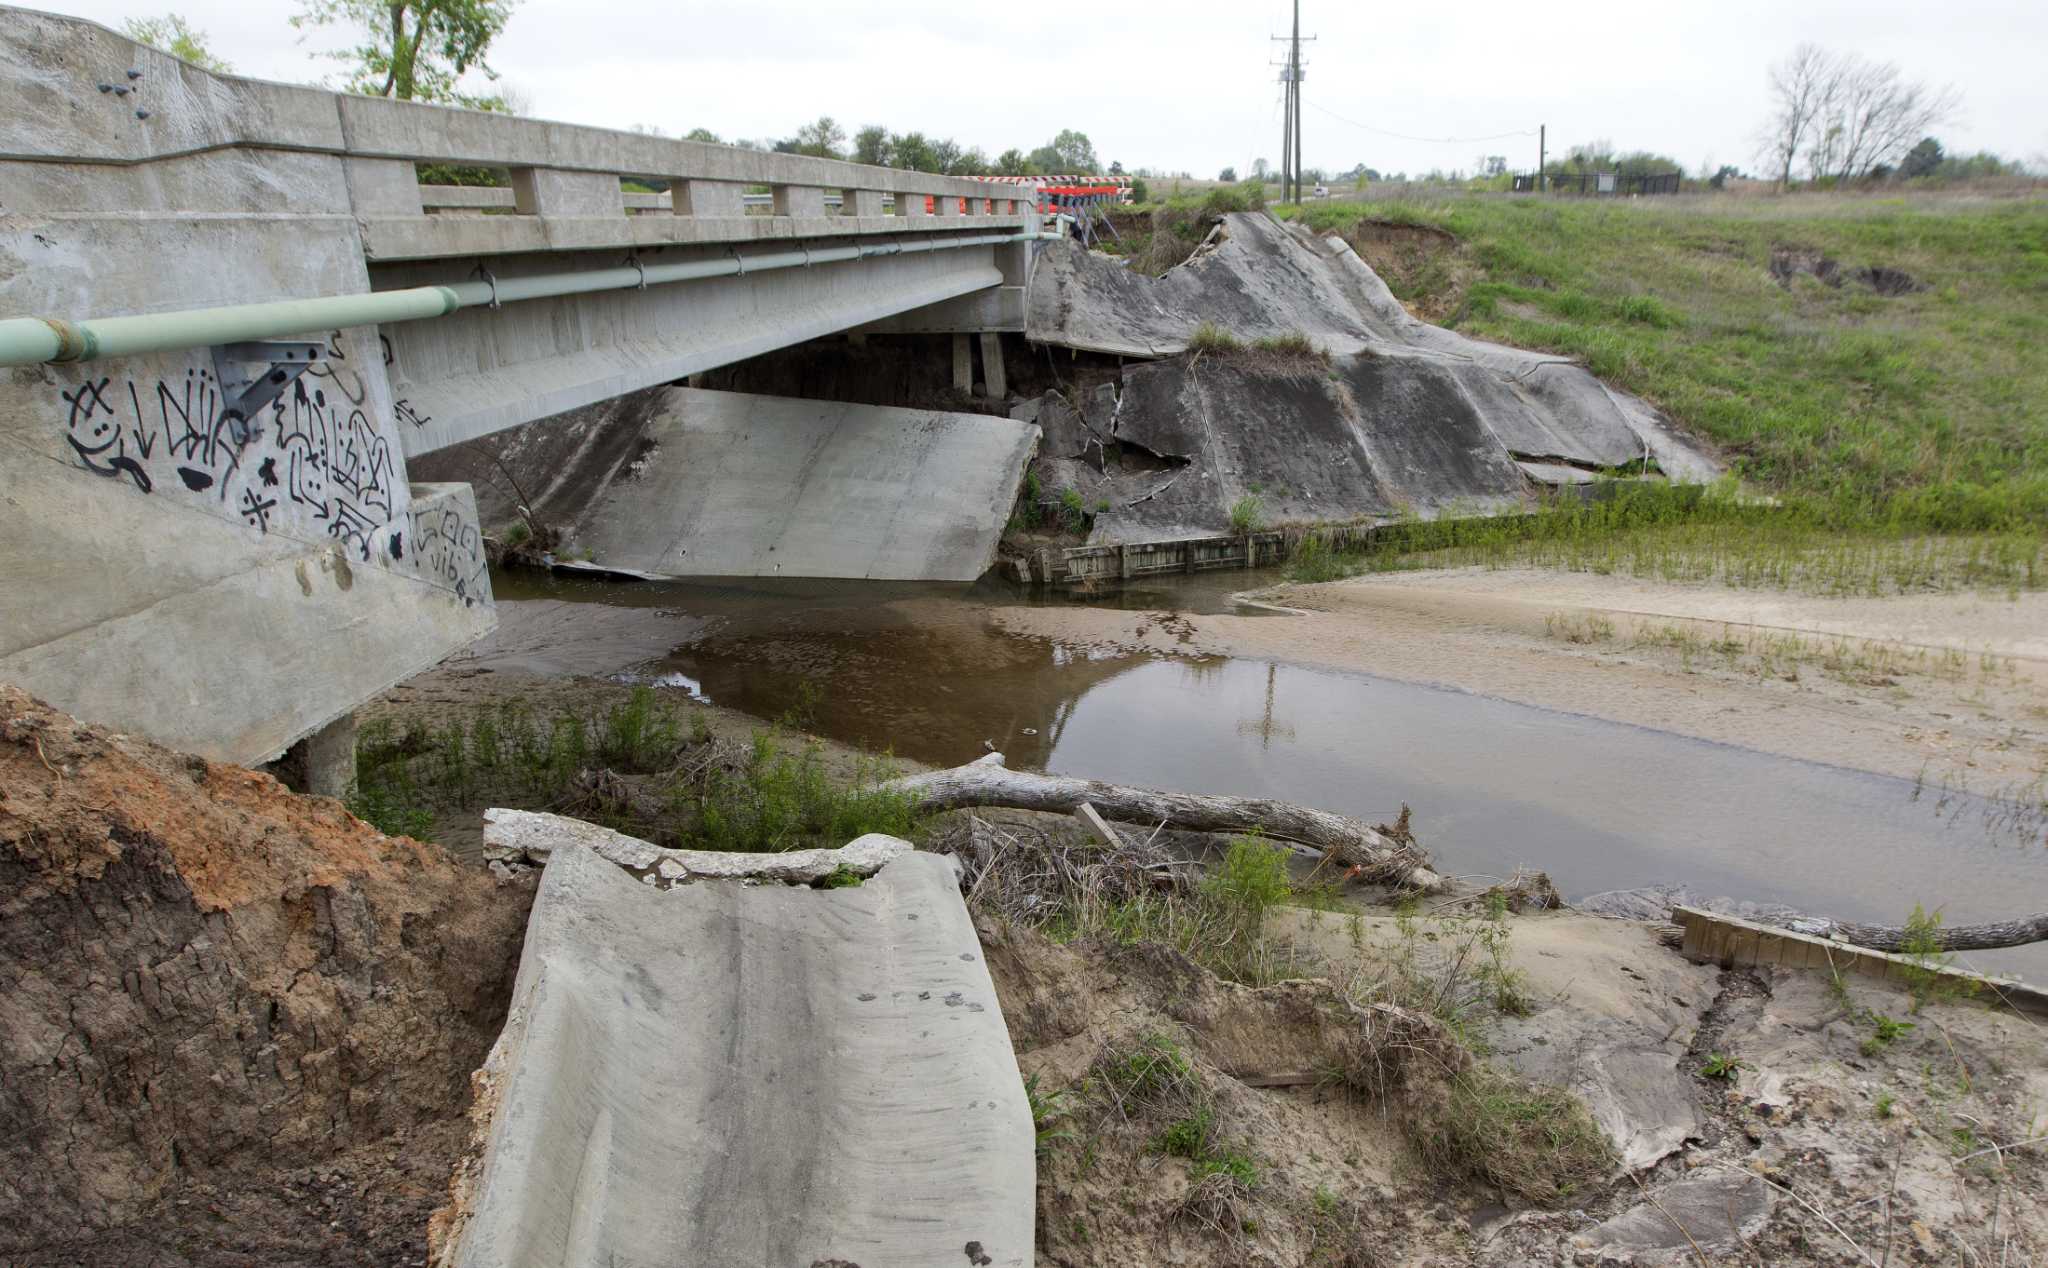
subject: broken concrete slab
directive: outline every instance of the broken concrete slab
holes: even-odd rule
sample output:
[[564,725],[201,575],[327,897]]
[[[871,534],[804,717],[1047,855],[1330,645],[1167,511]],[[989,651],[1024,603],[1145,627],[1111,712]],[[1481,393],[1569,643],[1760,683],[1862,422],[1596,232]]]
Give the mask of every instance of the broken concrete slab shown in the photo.
[[902,849],[862,885],[830,889],[713,879],[659,889],[567,834],[549,848],[505,1029],[479,1079],[479,1152],[458,1174],[437,1262],[445,1267],[848,1263],[953,1268],[977,1242],[982,1263],[1023,1268],[1032,1262],[1035,1171],[1033,1123],[996,996],[948,861]]
[[997,417],[674,388],[659,394],[642,425],[639,457],[608,472],[601,485],[585,491],[562,554],[588,550],[599,565],[662,577],[758,576],[972,581],[989,568],[1039,433],[1032,424]]
[[616,865],[634,871],[656,871],[664,880],[753,878],[795,884],[813,884],[839,872],[861,877],[872,876],[889,862],[914,849],[909,843],[878,833],[865,834],[842,848],[790,850],[774,854],[685,850],[662,847],[589,822],[558,815],[492,807],[484,812],[484,855],[487,860],[544,865],[556,849],[584,848]]
[[1618,1250],[1702,1250],[1738,1244],[1757,1232],[1769,1215],[1772,1195],[1768,1186],[1756,1175],[1730,1171],[1680,1179],[1647,1192],[1644,1202],[1595,1226],[1579,1239],[1588,1247]]
[[[1378,457],[1378,487],[1352,480],[1334,501],[1323,491],[1298,490],[1305,507],[1269,505],[1272,519],[1323,523],[1350,514],[1388,514],[1387,500],[1429,514],[1434,508],[1497,509],[1534,487],[1513,465],[1515,459],[1542,464],[1536,483],[1554,484],[1561,469],[1610,470],[1650,461],[1668,479],[1700,483],[1719,477],[1719,465],[1646,402],[1609,388],[1571,359],[1487,343],[1413,318],[1345,241],[1254,213],[1225,216],[1214,244],[1157,280],[1070,242],[1047,245],[1031,283],[1028,334],[1034,342],[1154,358],[1178,356],[1205,323],[1246,341],[1304,335],[1329,361],[1327,378],[1345,390],[1295,400],[1294,412],[1334,411],[1358,422],[1361,443]],[[1126,374],[1125,403],[1114,414],[1116,435],[1202,468],[1177,498],[1155,506],[1156,496],[1119,487],[1082,491],[1085,501],[1112,503],[1107,533],[1156,537],[1171,527],[1184,536],[1218,527],[1213,505],[1231,501],[1214,486],[1195,498],[1210,514],[1173,503],[1210,484],[1274,487],[1281,503],[1297,493],[1290,471],[1236,465],[1226,455],[1207,453],[1238,431],[1265,427],[1266,418],[1246,415],[1242,400],[1203,415],[1199,395],[1181,398],[1186,417],[1152,418],[1129,407],[1134,386],[1143,394],[1146,368]],[[1348,448],[1302,435],[1299,466],[1324,461],[1342,475]],[[1189,373],[1228,362],[1230,355],[1208,353],[1188,359]],[[1048,456],[1077,457],[1049,430]],[[1151,508],[1134,516],[1121,511],[1141,495]]]

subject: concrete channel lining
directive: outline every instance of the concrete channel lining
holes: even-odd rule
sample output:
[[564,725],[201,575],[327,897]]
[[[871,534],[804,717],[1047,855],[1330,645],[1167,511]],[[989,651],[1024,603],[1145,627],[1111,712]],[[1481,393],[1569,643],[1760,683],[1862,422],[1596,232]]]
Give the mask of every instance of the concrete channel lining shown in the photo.
[[[1032,1264],[1035,1188],[1034,1127],[1002,1015],[950,862],[888,838],[866,837],[837,852],[878,868],[861,885],[828,889],[679,868],[660,866],[689,854],[608,842],[614,856],[655,860],[649,869],[625,866],[600,854],[589,826],[551,816],[496,813],[486,841],[499,850],[541,848],[548,859],[531,918],[506,1028],[479,1077],[482,1153],[459,1173],[441,1268],[549,1268],[614,1263],[656,1268],[838,1264],[883,1268]],[[771,870],[785,856],[750,856]]]

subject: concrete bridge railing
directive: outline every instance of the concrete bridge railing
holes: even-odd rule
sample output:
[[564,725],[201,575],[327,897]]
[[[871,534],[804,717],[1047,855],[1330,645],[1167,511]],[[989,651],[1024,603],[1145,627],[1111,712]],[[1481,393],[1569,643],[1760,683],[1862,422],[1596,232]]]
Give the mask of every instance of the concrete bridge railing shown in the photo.
[[[78,715],[222,759],[261,762],[495,625],[480,529],[467,486],[413,486],[406,457],[807,339],[983,296],[1018,295],[1028,272],[1036,215],[980,182],[346,94],[212,74],[86,21],[0,6],[0,325],[15,343],[0,358],[0,676]],[[512,205],[489,214],[430,214],[422,164],[502,169]],[[101,319],[234,334],[91,344],[78,336]],[[447,298],[393,317],[334,318],[406,289]],[[747,214],[754,187],[769,190],[768,214]],[[626,191],[626,180],[663,192],[652,201]],[[946,322],[982,320],[971,303]]]

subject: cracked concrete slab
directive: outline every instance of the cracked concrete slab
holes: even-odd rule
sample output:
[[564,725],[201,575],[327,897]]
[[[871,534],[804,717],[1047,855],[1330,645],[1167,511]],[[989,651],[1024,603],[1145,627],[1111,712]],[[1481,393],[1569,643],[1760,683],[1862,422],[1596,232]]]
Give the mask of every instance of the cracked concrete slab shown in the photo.
[[[1155,280],[1068,241],[1047,244],[1032,278],[1027,333],[1034,342],[1149,358],[1180,358],[1199,326],[1212,325],[1245,341],[1304,334],[1329,361],[1278,371],[1221,351],[1126,370],[1121,398],[1107,411],[1089,402],[1040,410],[1048,441],[1039,476],[1048,488],[1075,488],[1097,518],[1091,544],[1213,534],[1227,527],[1231,502],[1250,493],[1262,498],[1268,524],[1515,510],[1537,486],[1579,483],[1569,473],[1621,469],[1650,459],[1668,479],[1696,483],[1718,478],[1719,464],[1647,403],[1609,387],[1569,358],[1490,344],[1413,318],[1347,243],[1258,213],[1225,216],[1213,241],[1192,259]],[[1188,467],[1169,496],[1102,455],[1121,441]],[[1092,439],[1098,446],[1091,462],[1073,447]]]
[[[839,1262],[870,1267],[954,1268],[974,1242],[992,1266],[1032,1263],[1035,1169],[1033,1123],[993,987],[948,861],[881,837],[858,843],[868,856],[890,855],[863,884],[836,889],[705,877],[660,888],[635,878],[641,862],[698,869],[717,856],[634,849],[589,833],[564,833],[549,842],[506,1027],[479,1077],[479,1151],[459,1175],[443,1266],[548,1268],[615,1263],[648,1267]],[[543,824],[500,817],[500,837],[534,844]],[[751,856],[768,867],[791,856]]]

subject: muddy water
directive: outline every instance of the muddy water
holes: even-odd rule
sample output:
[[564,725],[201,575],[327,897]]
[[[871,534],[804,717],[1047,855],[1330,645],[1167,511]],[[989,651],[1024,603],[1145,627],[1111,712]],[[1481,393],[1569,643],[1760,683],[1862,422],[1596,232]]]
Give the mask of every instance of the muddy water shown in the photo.
[[[776,590],[537,581],[525,575],[500,578],[501,647],[485,654],[549,672],[613,673],[770,719],[795,715],[809,731],[928,763],[954,765],[996,748],[1016,766],[1154,786],[1289,799],[1373,820],[1413,806],[1418,834],[1445,870],[1498,877],[1521,865],[1546,870],[1567,895],[1661,883],[1865,920],[1899,922],[1916,902],[1941,903],[1952,924],[2048,907],[2048,856],[1986,829],[1989,804],[1930,793],[1909,782],[1435,687],[1259,660],[1129,654],[1006,632],[1001,611],[1031,601],[1008,591],[848,585]],[[1248,576],[1240,572],[1107,599],[1171,633],[1183,612],[1255,611],[1231,600]],[[2048,972],[2048,957],[2029,953],[1979,957],[1983,966]]]

